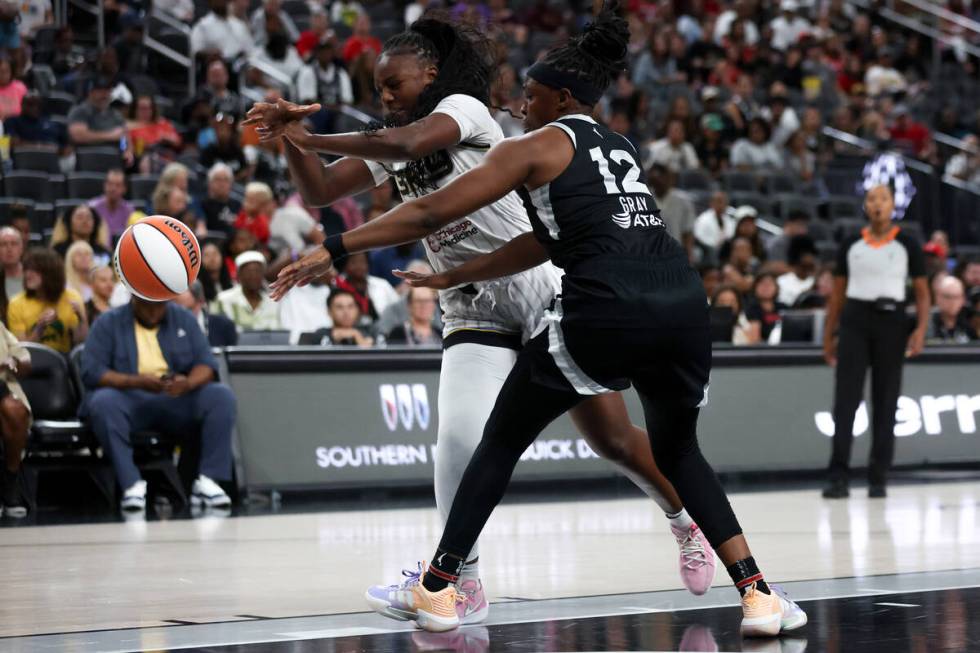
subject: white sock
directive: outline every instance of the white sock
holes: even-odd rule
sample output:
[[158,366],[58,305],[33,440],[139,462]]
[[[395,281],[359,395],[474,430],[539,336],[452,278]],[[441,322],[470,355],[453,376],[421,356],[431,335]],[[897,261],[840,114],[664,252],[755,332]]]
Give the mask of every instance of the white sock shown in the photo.
[[666,515],[670,523],[674,528],[685,531],[689,530],[694,523],[693,521],[687,512],[683,507],[680,511],[675,514],[666,513]]
[[466,562],[460,573],[459,579],[457,582],[457,586],[462,584],[464,581],[473,580],[479,580],[479,557],[478,557]]

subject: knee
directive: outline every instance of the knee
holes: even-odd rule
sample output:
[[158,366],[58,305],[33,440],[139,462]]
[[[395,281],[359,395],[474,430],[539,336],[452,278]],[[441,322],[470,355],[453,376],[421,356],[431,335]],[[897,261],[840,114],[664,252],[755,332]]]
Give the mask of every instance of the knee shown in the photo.
[[199,390],[198,400],[205,410],[212,410],[217,409],[234,413],[237,406],[237,400],[231,388],[225,384],[214,382],[206,385]]
[[619,464],[624,463],[632,457],[634,444],[629,433],[623,432],[604,434],[587,433],[584,434],[589,445],[599,456],[611,462]]
[[124,412],[126,397],[125,393],[114,388],[100,388],[91,393],[88,399],[88,412],[93,419],[98,419]]
[[26,422],[29,418],[29,412],[26,406],[19,400],[12,396],[8,395],[0,402],[0,413],[8,421],[17,423]]

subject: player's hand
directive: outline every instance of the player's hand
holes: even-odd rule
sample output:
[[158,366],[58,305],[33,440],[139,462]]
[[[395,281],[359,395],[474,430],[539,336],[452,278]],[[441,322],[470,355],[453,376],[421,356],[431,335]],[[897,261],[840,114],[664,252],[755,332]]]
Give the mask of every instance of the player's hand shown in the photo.
[[826,363],[831,367],[836,367],[837,361],[837,344],[836,339],[832,336],[824,337],[823,348],[823,356]]
[[168,378],[163,381],[163,392],[172,397],[179,397],[190,392],[190,387],[188,379],[185,375],[178,374]]
[[925,339],[926,333],[925,329],[921,329],[917,328],[909,337],[906,352],[906,357],[911,358],[915,357],[922,353],[925,343]]
[[437,273],[425,274],[411,271],[393,270],[394,276],[404,280],[410,287],[426,287],[438,290],[443,290],[451,287],[451,281],[449,277],[446,273]]
[[312,135],[307,129],[303,123],[299,122],[292,122],[286,124],[282,132],[282,136],[304,153],[311,153],[310,146],[310,138]]
[[281,99],[275,103],[257,102],[247,113],[242,125],[257,125],[256,130],[263,142],[281,137],[285,128],[290,122],[299,122],[308,116],[318,112],[321,108],[321,104],[300,105]]
[[326,276],[332,279],[336,274],[330,253],[324,248],[321,247],[281,270],[276,279],[270,286],[270,297],[275,301],[279,301],[295,286],[305,286],[318,278]]

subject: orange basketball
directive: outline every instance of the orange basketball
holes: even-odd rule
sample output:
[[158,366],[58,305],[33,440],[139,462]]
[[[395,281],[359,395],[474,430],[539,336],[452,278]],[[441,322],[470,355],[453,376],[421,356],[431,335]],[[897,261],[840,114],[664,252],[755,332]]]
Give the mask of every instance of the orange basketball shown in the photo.
[[189,286],[198,276],[201,260],[201,254],[199,244],[191,228],[180,221],[166,216],[154,215],[145,218],[127,228],[117,244],[113,261],[117,276],[132,294],[149,301],[167,301],[187,290]]

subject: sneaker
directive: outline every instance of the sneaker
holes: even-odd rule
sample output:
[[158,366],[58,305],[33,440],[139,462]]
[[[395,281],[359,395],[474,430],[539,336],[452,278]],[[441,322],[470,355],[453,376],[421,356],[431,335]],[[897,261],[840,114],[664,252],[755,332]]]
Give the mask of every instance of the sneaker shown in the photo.
[[741,633],[743,637],[775,637],[781,633],[797,629],[807,624],[807,617],[804,611],[794,602],[788,598],[784,591],[774,585],[769,585],[771,594],[766,594],[756,589],[754,582],[742,597],[743,619],[741,623]]
[[840,499],[849,497],[849,487],[847,482],[842,480],[834,480],[823,490],[822,494],[823,498],[830,499]]
[[704,594],[709,590],[714,578],[716,563],[713,550],[702,532],[696,524],[692,524],[689,529],[684,530],[671,526],[671,530],[680,548],[680,558],[679,565],[682,582],[691,593],[699,596]]
[[868,494],[869,498],[886,498],[887,494],[885,485],[876,485],[878,484],[869,486]]
[[456,606],[457,602],[466,600],[459,595],[453,585],[435,593],[427,591],[421,583],[424,573],[424,563],[419,563],[417,571],[407,570],[401,571],[405,579],[400,585],[372,586],[366,591],[365,598],[369,606],[381,615],[400,621],[416,621],[419,627],[430,632],[441,632],[455,629],[461,624]]
[[132,512],[145,511],[146,505],[146,491],[147,485],[144,480],[140,480],[124,490],[123,496],[120,505],[121,509],[125,512]]
[[2,509],[0,512],[1,517],[4,513],[7,517],[18,519],[26,517],[27,513],[27,504],[22,491],[21,478],[19,472],[10,472],[4,469],[3,476],[3,486]]
[[482,584],[479,579],[462,581],[456,588],[461,599],[456,605],[456,610],[461,624],[476,624],[484,621],[488,618],[489,607]]
[[711,628],[703,625],[694,624],[687,627],[678,646],[678,651],[696,651],[702,653],[715,653],[719,651],[718,645]]
[[191,501],[192,507],[227,508],[231,506],[231,499],[215,481],[204,475],[199,475],[197,479],[193,482]]
[[447,632],[437,633],[422,631],[413,633],[412,638],[413,643],[418,651],[451,651],[455,653],[487,653],[490,649],[490,641],[488,629],[482,626],[476,626],[469,628],[458,629]]

